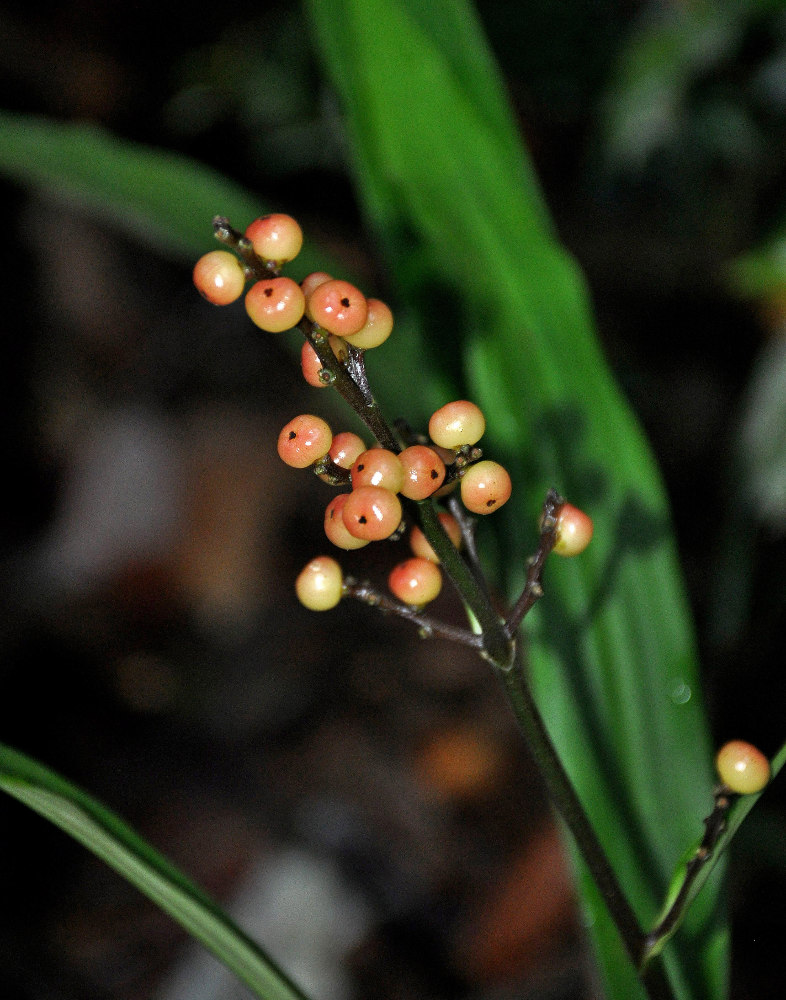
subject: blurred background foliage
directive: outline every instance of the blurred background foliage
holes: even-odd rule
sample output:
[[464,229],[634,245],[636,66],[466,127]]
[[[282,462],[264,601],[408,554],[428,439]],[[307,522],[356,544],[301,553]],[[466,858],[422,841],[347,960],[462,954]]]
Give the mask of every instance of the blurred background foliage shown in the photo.
[[[482,668],[452,651],[439,663],[394,622],[366,632],[366,611],[350,609],[350,650],[280,596],[319,541],[314,484],[283,479],[267,444],[306,393],[281,344],[254,336],[240,310],[211,314],[189,286],[187,261],[172,264],[59,204],[3,182],[0,192],[7,229],[4,268],[3,459],[7,470],[2,519],[6,612],[2,629],[3,739],[41,757],[101,795],[216,893],[288,900],[289,911],[326,914],[299,951],[277,905],[249,907],[249,918],[324,995],[551,997],[589,996],[577,922],[547,811],[504,708]],[[716,740],[742,735],[772,751],[782,740],[786,687],[780,683],[786,619],[786,14],[780,2],[551,2],[478,4],[561,237],[588,276],[607,357],[653,442],[668,485],[698,633]],[[386,275],[359,227],[338,105],[316,66],[303,13],[297,4],[234,5],[229,19],[191,11],[175,34],[162,30],[160,4],[26,4],[7,0],[0,11],[0,73],[4,108],[108,126],[119,135],[196,157],[292,213],[369,287],[385,292]],[[182,958],[179,934],[118,881],[15,805],[2,802],[0,824],[7,849],[0,885],[22,917],[0,924],[2,995],[14,999],[233,996]],[[733,997],[766,997],[781,983],[784,794],[777,785],[743,827],[732,873]],[[343,937],[333,932],[336,908],[346,916]],[[32,870],[20,863],[34,851],[44,859]]]

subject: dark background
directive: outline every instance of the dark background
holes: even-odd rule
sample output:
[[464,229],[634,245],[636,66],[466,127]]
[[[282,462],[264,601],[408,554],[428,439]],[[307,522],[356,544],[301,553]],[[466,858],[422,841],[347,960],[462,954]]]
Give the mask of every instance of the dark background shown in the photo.
[[[221,899],[245,898],[245,916],[272,951],[321,997],[590,997],[581,933],[552,820],[500,693],[483,665],[453,648],[417,641],[406,627],[350,606],[324,620],[297,607],[291,585],[298,568],[320,548],[324,486],[280,467],[272,445],[282,423],[314,400],[280,340],[257,336],[240,307],[213,311],[195,295],[187,268],[164,261],[74,212],[3,182],[2,458],[6,468],[0,522],[5,608],[0,631],[1,739],[44,760],[106,801]],[[738,459],[754,379],[768,377],[775,395],[785,396],[783,289],[773,282],[754,300],[734,296],[725,267],[777,229],[786,178],[786,18],[780,9],[709,6],[700,58],[654,62],[640,104],[667,110],[637,131],[614,132],[628,93],[619,81],[623,56],[668,4],[481,3],[479,7],[562,236],[587,273],[608,358],[650,436],[666,478],[697,627],[714,737],[747,737],[772,754],[783,740],[786,501],[765,506]],[[308,238],[329,246],[375,292],[384,292],[383,269],[361,227],[344,159],[339,110],[321,78],[299,7],[290,3],[190,10],[174,32],[162,29],[161,5],[94,2],[0,7],[0,75],[4,108],[104,124],[122,136],[189,154],[219,169],[302,221]],[[9,1000],[175,1000],[169,969],[186,955],[180,931],[79,847],[13,802],[0,800],[0,995]],[[776,783],[735,841],[730,897],[734,934],[733,997],[767,997],[781,984],[786,864],[783,788]],[[185,993],[193,1000],[231,996],[198,972]],[[209,207],[204,248],[211,249]]]

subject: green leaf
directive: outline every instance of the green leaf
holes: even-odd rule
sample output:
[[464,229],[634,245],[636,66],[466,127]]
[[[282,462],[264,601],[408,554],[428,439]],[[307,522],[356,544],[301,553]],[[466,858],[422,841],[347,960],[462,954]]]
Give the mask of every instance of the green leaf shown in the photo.
[[[271,210],[260,198],[204,165],[177,154],[121,139],[98,126],[60,122],[48,118],[0,112],[0,175],[105,222],[165,254],[187,261],[212,248],[211,219],[216,215],[228,216],[236,227],[242,229],[255,218]],[[306,247],[297,262],[303,274],[317,269],[317,258],[312,249]]]
[[10,747],[0,744],[0,788],[58,826],[94,853],[140,890],[204,945],[259,997],[265,1000],[305,1000],[304,994],[277,968],[270,958],[227,917],[213,900],[107,808],[51,770]]
[[[550,731],[644,927],[655,920],[675,865],[700,828],[712,788],[709,746],[691,627],[663,486],[646,440],[600,353],[585,282],[575,263],[557,242],[526,152],[521,146],[482,32],[470,6],[450,0],[423,5],[414,0],[309,0],[316,41],[345,110],[359,188],[368,213],[391,262],[400,299],[419,305],[419,331],[406,340],[407,373],[437,364],[441,373],[408,401],[422,418],[449,393],[470,396],[487,412],[486,453],[507,462],[514,476],[514,498],[500,515],[499,564],[512,597],[522,580],[525,558],[535,543],[535,522],[545,490],[552,485],[595,518],[596,537],[585,555],[548,566],[545,598],[529,621],[532,680]],[[716,998],[725,995],[725,936],[717,881],[707,887],[663,957],[679,997]],[[580,874],[582,893],[610,996],[642,996],[602,904],[585,874]],[[400,385],[388,380],[383,396],[401,398]]]

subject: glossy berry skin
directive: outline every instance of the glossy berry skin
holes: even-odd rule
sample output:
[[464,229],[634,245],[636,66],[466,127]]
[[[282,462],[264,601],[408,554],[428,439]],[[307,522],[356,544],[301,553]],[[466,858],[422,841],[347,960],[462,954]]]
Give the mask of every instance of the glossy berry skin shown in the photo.
[[420,501],[433,495],[441,486],[444,481],[446,473],[445,464],[437,453],[432,449],[424,445],[413,445],[403,450],[398,457],[404,472],[404,480],[399,492],[409,499]]
[[512,489],[511,479],[506,469],[497,462],[485,460],[469,466],[461,480],[461,496],[464,506],[473,513],[485,515],[496,511],[509,499]]
[[288,465],[295,468],[307,468],[326,455],[331,447],[332,439],[332,432],[328,424],[318,416],[303,413],[286,424],[279,435],[277,447],[279,457]]
[[588,515],[571,504],[565,503],[558,513],[553,552],[559,555],[567,557],[578,555],[586,549],[592,539],[594,528],[592,520]]
[[[309,341],[304,341],[301,350],[301,370],[306,381],[311,385],[318,388],[328,387],[331,383],[331,378],[323,379],[319,376],[323,366],[315,349]],[[347,351],[344,341],[340,338],[331,335],[328,341],[336,357],[342,360]]]
[[205,299],[215,305],[227,305],[237,300],[242,293],[245,285],[245,276],[239,261],[232,253],[222,250],[215,250],[204,255],[196,262],[193,272],[194,285]]
[[266,332],[275,333],[286,331],[296,326],[303,317],[305,306],[305,299],[299,285],[288,277],[274,277],[256,282],[246,294],[245,305],[249,317],[258,328]]
[[349,533],[343,521],[343,508],[350,494],[342,492],[333,498],[325,510],[324,525],[325,534],[331,542],[339,548],[346,550],[357,550],[369,544],[369,540],[358,538]]
[[320,284],[311,292],[306,301],[306,313],[309,319],[330,333],[340,336],[356,334],[363,328],[367,319],[367,301],[361,292],[349,282],[339,279],[331,279]]
[[418,557],[413,557],[395,566],[388,578],[388,585],[391,593],[400,600],[408,604],[416,606],[422,606],[434,600],[440,592],[442,585],[442,573],[438,566],[432,561]]
[[326,272],[312,272],[304,278],[300,286],[307,300],[314,289],[325,282],[333,279],[332,275]]
[[345,335],[348,343],[357,348],[366,350],[381,346],[389,337],[393,328],[393,315],[389,307],[383,301],[370,297],[367,301],[367,318],[365,324],[359,332],[353,335]]
[[[414,555],[436,563],[441,562],[432,548],[421,528],[416,525],[411,530],[409,538],[410,546]],[[458,522],[452,514],[444,511],[438,513],[438,518],[454,546],[459,549],[462,541],[461,529]]]
[[295,219],[285,214],[275,213],[254,220],[246,229],[245,236],[251,241],[255,253],[264,260],[282,264],[294,259],[300,251],[303,241],[303,234],[300,226]]
[[329,610],[337,605],[342,598],[343,578],[340,565],[329,556],[320,556],[308,563],[297,577],[295,586],[298,599],[306,608],[315,611]]
[[381,448],[372,448],[362,453],[356,460],[351,469],[351,477],[353,489],[366,485],[381,486],[395,493],[399,492],[403,484],[404,478],[404,470],[398,456],[391,451]]
[[389,490],[376,486],[361,486],[350,493],[343,507],[342,515],[346,528],[354,537],[370,541],[375,541],[387,538],[395,532],[401,523],[402,509],[398,497]]
[[354,432],[343,431],[335,435],[328,453],[334,463],[344,469],[351,469],[359,455],[366,450],[365,442]]
[[442,447],[454,449],[466,445],[473,445],[481,438],[485,430],[485,418],[480,408],[470,401],[458,400],[446,404],[432,414],[429,423],[429,436],[434,443]]
[[716,768],[720,779],[729,791],[738,794],[754,794],[760,792],[770,780],[770,765],[768,759],[758,748],[747,742],[738,739],[727,743],[719,750],[716,759]]

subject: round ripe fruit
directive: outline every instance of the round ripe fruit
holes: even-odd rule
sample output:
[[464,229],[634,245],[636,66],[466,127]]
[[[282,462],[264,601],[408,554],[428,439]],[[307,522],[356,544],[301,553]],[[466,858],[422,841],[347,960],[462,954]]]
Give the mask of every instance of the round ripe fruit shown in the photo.
[[[440,561],[420,527],[414,525],[410,533],[409,542],[414,555],[438,564]],[[461,529],[455,517],[447,512],[439,512],[438,517],[454,546],[459,549],[462,540]]]
[[459,400],[444,405],[431,416],[429,423],[429,435],[435,444],[448,448],[457,448],[463,445],[473,445],[481,438],[485,430],[485,419],[481,410],[474,403],[464,400]]
[[594,527],[592,520],[588,515],[571,504],[565,503],[558,514],[553,551],[557,554],[568,557],[578,555],[586,549],[592,538]]
[[334,436],[329,452],[330,456],[334,463],[344,469],[351,469],[356,460],[362,452],[366,450],[366,444],[356,433],[344,431]]
[[410,605],[421,606],[433,601],[440,592],[442,585],[442,572],[434,562],[418,557],[413,557],[395,566],[388,578],[388,586],[392,593],[400,600]]
[[357,538],[372,541],[385,539],[395,532],[401,522],[402,512],[400,501],[396,495],[383,487],[373,486],[362,486],[350,493],[342,509],[343,521],[351,535]]
[[413,445],[403,450],[398,457],[404,471],[404,480],[399,492],[410,500],[422,500],[432,495],[443,483],[446,472],[444,463],[438,454],[432,449],[423,445]]
[[506,469],[498,463],[485,459],[469,467],[461,480],[461,495],[462,501],[467,509],[477,514],[488,514],[498,509],[509,499],[512,489],[511,479]]
[[279,435],[277,447],[279,456],[286,464],[296,468],[307,468],[326,455],[331,447],[332,439],[332,432],[328,424],[318,416],[302,414],[286,424]]
[[285,214],[275,213],[256,219],[246,229],[245,236],[251,241],[255,253],[261,258],[283,264],[295,258],[302,247],[303,237],[301,227],[294,218]]
[[357,550],[368,544],[368,540],[358,538],[350,534],[343,521],[342,512],[347,499],[351,495],[347,493],[341,493],[334,497],[325,509],[324,526],[325,534],[334,545],[345,550]]
[[308,318],[330,333],[340,336],[357,334],[367,321],[367,301],[361,292],[349,282],[338,279],[332,279],[319,284],[310,294],[306,303],[306,311]]
[[275,277],[256,282],[247,292],[245,300],[246,311],[254,324],[263,331],[276,333],[291,329],[299,323],[303,316],[305,305],[305,300],[300,286],[289,277]]
[[301,287],[306,300],[317,286],[325,282],[332,280],[332,275],[326,272],[313,272],[306,276],[301,283]]
[[719,751],[716,757],[716,768],[721,781],[731,792],[739,794],[754,794],[760,792],[768,783],[770,776],[770,764],[765,755],[752,744],[739,740],[735,740],[725,744]]
[[393,316],[389,307],[381,300],[371,298],[367,299],[367,318],[365,324],[358,333],[346,336],[347,342],[358,349],[371,349],[379,346],[387,340],[393,330]]
[[215,250],[204,255],[196,262],[193,272],[193,280],[197,289],[206,300],[216,305],[227,305],[237,300],[242,293],[245,285],[245,277],[239,261],[232,253],[222,250]]
[[342,596],[343,579],[340,565],[332,557],[320,556],[308,563],[297,577],[295,586],[298,599],[307,608],[314,611],[329,610],[338,604]]
[[372,448],[362,453],[356,460],[351,469],[351,477],[353,489],[367,485],[380,486],[395,493],[399,492],[403,484],[404,478],[404,470],[398,456],[391,451],[383,448]]

